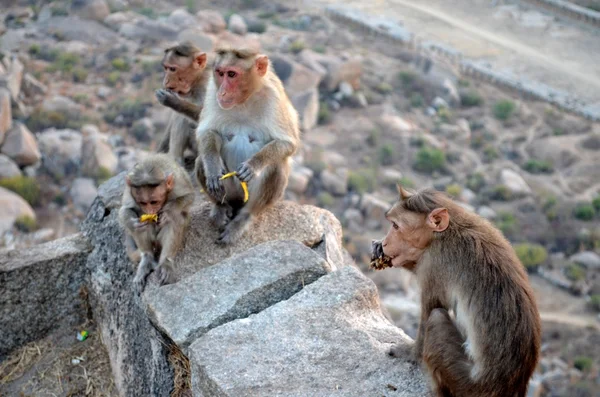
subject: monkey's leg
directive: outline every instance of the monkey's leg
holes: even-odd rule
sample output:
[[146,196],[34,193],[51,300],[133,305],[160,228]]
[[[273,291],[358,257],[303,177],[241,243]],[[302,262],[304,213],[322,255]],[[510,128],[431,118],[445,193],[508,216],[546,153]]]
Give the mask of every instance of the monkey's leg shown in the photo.
[[484,393],[479,385],[471,378],[472,364],[463,349],[464,340],[445,309],[433,309],[425,325],[425,334],[423,348],[423,359],[428,368],[434,383],[434,390],[439,397],[476,397],[491,396],[491,393]]
[[146,278],[155,266],[155,262],[152,244],[154,240],[153,229],[151,225],[148,225],[138,230],[130,236],[134,241],[134,242],[141,254],[141,260],[138,265],[137,271],[133,281],[136,286],[140,291],[143,290]]
[[251,182],[249,189],[249,200],[226,226],[224,230],[216,242],[219,244],[229,244],[238,240],[243,234],[251,222],[254,216],[259,214],[266,208],[271,205],[282,197],[286,188],[289,169],[281,166],[267,166],[256,180]]
[[[233,211],[231,206],[225,201],[219,201],[217,200],[209,194],[207,194],[208,198],[215,204],[211,209],[210,217],[217,228],[221,231],[231,219]],[[203,162],[201,157],[196,158],[195,173],[198,181],[205,192],[208,192],[207,183]]]
[[139,291],[143,290],[145,283],[147,277],[156,265],[153,253],[145,252],[141,252],[141,259],[135,276],[133,282],[136,287]]
[[173,281],[172,278],[174,273],[173,264],[173,259],[182,246],[183,242],[185,229],[187,228],[187,220],[181,216],[173,216],[171,220],[165,225],[161,229],[158,235],[158,239],[161,245],[161,251],[157,269],[158,283],[161,285],[167,284]]
[[141,258],[141,253],[138,248],[132,236],[128,234],[126,234],[125,240],[125,244],[126,252],[131,262],[136,263],[136,264],[140,262]]

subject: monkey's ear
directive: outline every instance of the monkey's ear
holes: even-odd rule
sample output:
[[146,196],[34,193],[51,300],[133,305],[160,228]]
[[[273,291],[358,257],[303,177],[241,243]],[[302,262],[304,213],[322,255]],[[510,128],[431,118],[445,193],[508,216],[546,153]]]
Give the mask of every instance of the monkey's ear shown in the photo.
[[268,57],[265,55],[261,55],[256,59],[255,63],[257,68],[257,71],[260,77],[264,77],[268,71],[269,61]]
[[129,176],[127,174],[125,177],[126,184],[130,187],[131,187],[131,180]]
[[432,211],[428,214],[426,221],[426,225],[431,229],[436,232],[442,232],[448,228],[450,218],[448,210],[445,208],[437,208]]
[[170,191],[173,189],[174,185],[174,174],[172,173],[167,176],[165,181],[167,190]]
[[397,190],[399,194],[401,202],[407,199],[412,196],[412,193],[404,189],[400,183],[397,183]]
[[195,59],[196,63],[199,68],[204,68],[206,67],[207,59],[207,54],[203,52],[203,53],[198,54]]

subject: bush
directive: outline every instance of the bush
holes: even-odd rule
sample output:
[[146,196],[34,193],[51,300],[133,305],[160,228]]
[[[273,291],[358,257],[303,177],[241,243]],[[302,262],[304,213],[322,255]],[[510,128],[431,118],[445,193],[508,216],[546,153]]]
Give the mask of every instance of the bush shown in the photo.
[[144,7],[142,8],[137,10],[138,13],[152,19],[154,19],[157,17],[153,7]]
[[567,278],[572,281],[577,281],[584,280],[586,277],[586,272],[584,268],[580,265],[574,263],[567,266],[564,271]]
[[445,169],[446,163],[446,156],[444,152],[439,149],[426,147],[422,147],[417,153],[417,157],[415,163],[413,164],[413,168],[418,171],[428,173],[432,173],[435,171],[440,171]]
[[25,122],[26,125],[31,131],[36,132],[53,127],[58,129],[67,128],[78,129],[82,127],[86,120],[86,118],[82,115],[69,115],[65,113],[57,111],[48,111],[38,108],[32,112]]
[[382,94],[388,94],[392,92],[393,91],[393,87],[388,83],[384,82],[380,82],[375,88],[376,91]]
[[402,71],[398,73],[398,78],[402,85],[402,86],[407,87],[413,84],[418,76],[413,72],[411,71]]
[[32,44],[29,48],[28,53],[32,56],[37,57],[41,52],[41,46],[38,44]]
[[39,202],[40,196],[40,188],[37,181],[33,178],[24,176],[15,176],[15,177],[0,179],[0,186],[14,192],[20,196],[31,205],[35,205]]
[[460,93],[460,97],[461,105],[464,107],[470,107],[481,106],[483,103],[483,99],[481,95],[476,91],[472,89]]
[[581,203],[576,206],[574,210],[574,214],[575,218],[576,218],[583,221],[592,221],[595,216],[596,212],[593,205],[588,203]]
[[498,213],[497,219],[495,223],[499,230],[507,237],[512,235],[516,231],[516,227],[517,221],[513,214],[509,212],[502,211]]
[[556,207],[557,205],[557,201],[556,197],[552,196],[546,198],[542,206],[542,209],[548,220],[551,221],[555,220],[557,217],[557,211]]
[[486,145],[484,149],[483,150],[483,158],[484,162],[488,163],[493,161],[499,158],[500,156],[497,150],[494,146],[490,145]]
[[348,178],[348,186],[349,190],[362,194],[373,190],[376,183],[376,179],[372,172],[365,170],[355,172],[350,172]]
[[121,76],[120,72],[116,71],[112,71],[114,72],[109,73],[106,79],[106,83],[110,86],[113,87],[121,80]]
[[593,310],[600,312],[600,294],[595,294],[590,296],[590,305],[591,306]]
[[319,175],[322,172],[327,168],[327,164],[323,161],[319,159],[320,160],[314,160],[308,161],[304,164],[313,171],[315,175]]
[[410,99],[410,106],[414,108],[419,108],[424,106],[424,99],[422,95],[419,93],[415,92],[411,94]]
[[330,193],[326,192],[322,192],[318,194],[317,199],[318,205],[322,207],[330,207],[334,205],[335,203],[335,199]]
[[77,66],[80,62],[80,58],[77,54],[71,53],[59,53],[57,57],[54,61],[52,65],[49,66],[47,70],[51,72],[59,71],[65,73],[71,73],[75,66]]
[[574,367],[579,370],[585,372],[587,372],[591,370],[593,366],[593,360],[591,357],[583,356],[579,356],[574,359]]
[[256,33],[261,34],[267,31],[267,24],[261,21],[252,21],[247,24],[248,26],[248,32]]
[[520,243],[522,244],[517,244],[514,248],[517,255],[523,265],[528,271],[535,270],[537,267],[545,262],[548,256],[547,250],[542,246],[538,244],[524,243]]
[[102,166],[97,169],[95,178],[98,185],[102,184],[104,182],[112,177],[113,175],[111,171],[105,167]]
[[600,195],[592,200],[592,205],[597,212],[600,212]]
[[554,171],[551,163],[547,161],[531,159],[524,164],[522,168],[528,172],[533,173],[531,174],[551,173]]
[[197,12],[198,11],[197,9],[196,0],[185,0],[185,3],[187,11],[193,14]]
[[326,47],[323,45],[315,45],[312,50],[318,53],[322,54],[326,53]]
[[25,215],[17,218],[14,223],[14,225],[19,231],[27,233],[34,231],[36,228],[36,221],[34,218]]
[[485,185],[485,179],[482,173],[475,173],[468,176],[466,184],[466,187],[475,192],[479,192]]
[[513,199],[512,192],[504,185],[496,185],[492,190],[490,195],[490,199],[498,201],[509,201]]
[[449,123],[450,122],[452,118],[452,114],[450,110],[446,107],[442,107],[437,110],[437,115],[440,119],[441,121],[445,123]]
[[501,100],[496,102],[493,108],[493,114],[498,120],[505,121],[511,118],[513,114],[516,109],[516,105],[510,100]]
[[395,151],[393,146],[390,144],[384,144],[379,150],[379,160],[380,164],[385,165],[390,165],[394,163],[394,155]]
[[120,99],[112,103],[111,102],[105,112],[104,118],[108,123],[114,123],[118,116],[122,116],[123,120],[119,124],[130,127],[133,123],[133,122],[145,117],[147,108],[152,104],[149,102],[143,102],[140,100],[124,99]]
[[322,101],[319,106],[318,117],[318,123],[321,124],[326,124],[330,122],[332,118],[332,116],[328,105],[327,102]]
[[305,49],[305,43],[299,40],[297,40],[290,44],[290,51],[295,54],[297,54],[301,52],[301,51]]
[[452,197],[454,198],[458,198],[462,192],[462,187],[458,184],[451,184],[446,187],[446,193]]
[[86,81],[88,74],[87,70],[84,70],[86,69],[79,67],[77,67],[73,69],[72,74],[72,78],[75,83],[83,83]]
[[374,147],[378,145],[380,140],[381,135],[381,131],[379,129],[375,128],[374,129],[370,131],[369,135],[366,139],[367,144],[372,147]]
[[129,71],[130,67],[129,63],[124,59],[122,58],[116,58],[111,61],[112,68],[118,71]]

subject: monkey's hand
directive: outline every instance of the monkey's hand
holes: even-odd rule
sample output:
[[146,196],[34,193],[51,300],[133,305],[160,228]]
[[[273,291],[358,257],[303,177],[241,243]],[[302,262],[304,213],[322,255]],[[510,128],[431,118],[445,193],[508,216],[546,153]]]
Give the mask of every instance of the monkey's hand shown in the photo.
[[169,258],[159,265],[156,271],[157,280],[160,287],[161,286],[170,283],[173,272],[172,260]]
[[149,225],[150,225],[151,222],[147,221],[142,222],[137,218],[131,221],[134,229],[137,230],[141,230]]
[[163,105],[172,108],[178,107],[176,106],[181,103],[181,99],[174,93],[168,90],[164,89],[160,89],[155,91],[155,95],[159,102]]
[[373,261],[384,256],[382,241],[373,240],[372,243],[372,251],[371,260]]
[[221,179],[221,174],[217,175],[208,175],[206,178],[206,184],[207,192],[214,200],[221,201],[225,194],[225,188],[222,180]]
[[237,171],[237,176],[240,181],[244,182],[248,182],[255,176],[257,171],[255,167],[251,165],[248,161],[246,161],[241,164]]

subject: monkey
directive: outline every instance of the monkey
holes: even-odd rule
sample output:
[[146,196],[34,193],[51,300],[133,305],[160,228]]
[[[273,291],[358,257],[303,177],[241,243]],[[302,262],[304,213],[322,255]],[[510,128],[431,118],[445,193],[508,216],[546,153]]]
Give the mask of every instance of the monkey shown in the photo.
[[411,193],[398,185],[400,198],[385,215],[391,226],[385,238],[373,244],[372,260],[389,258],[393,267],[405,268],[415,273],[421,289],[421,311],[420,324],[415,343],[411,345],[402,344],[394,346],[389,354],[396,357],[412,355],[411,361],[424,363],[431,377],[434,392],[441,397],[525,397],[529,381],[539,360],[541,337],[541,326],[536,301],[525,271],[511,246],[501,233],[485,219],[462,208],[443,193],[428,189]]
[[174,160],[166,154],[151,154],[134,165],[126,176],[126,184],[119,213],[119,221],[126,231],[126,251],[132,262],[139,263],[134,280],[136,287],[143,289],[146,278],[153,269],[157,271],[159,285],[168,284],[173,273],[173,259],[182,246],[189,219],[189,209],[194,200],[194,193],[191,179],[187,172]]
[[[215,61],[208,85],[203,109],[197,129],[200,154],[196,161],[195,173],[198,181],[214,204],[211,215],[220,232],[217,244],[228,244],[235,241],[243,234],[253,218],[282,197],[288,182],[291,156],[295,153],[299,144],[299,128],[298,115],[285,92],[281,81],[273,71],[268,57],[252,49],[222,46],[217,48]],[[244,194],[240,182],[248,182],[249,200],[244,203]],[[236,171],[236,178],[222,179],[223,175]]]
[[184,158],[185,150],[189,149],[195,160],[198,154],[197,142],[195,138],[195,131],[201,110],[210,71],[207,67],[207,54],[188,42],[185,42],[165,49],[162,63],[165,73],[163,81],[163,88],[156,91],[155,95],[161,104],[173,110],[167,126],[166,131],[158,145],[157,152],[162,153],[168,153],[181,164],[185,163]]

